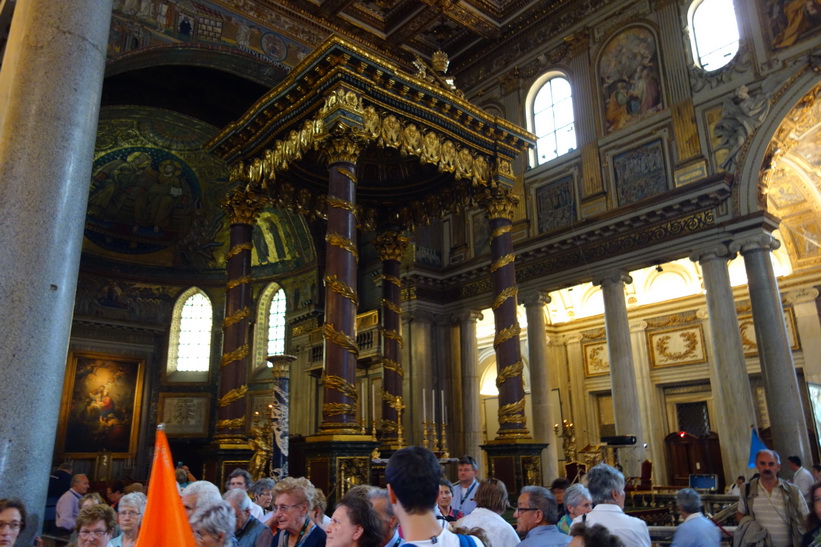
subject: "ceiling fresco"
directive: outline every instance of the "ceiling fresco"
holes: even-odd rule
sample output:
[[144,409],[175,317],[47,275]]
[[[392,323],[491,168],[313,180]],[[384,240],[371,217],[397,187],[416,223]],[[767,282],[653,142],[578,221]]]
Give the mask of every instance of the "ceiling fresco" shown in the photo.
[[[113,270],[136,276],[164,274],[174,276],[196,271],[206,275],[223,275],[229,240],[228,223],[219,202],[229,188],[227,168],[221,160],[201,148],[217,132],[214,127],[174,112],[142,107],[108,107],[101,110],[85,228],[84,251],[90,265],[117,264]],[[303,267],[314,260],[313,249],[304,220],[283,210],[267,208],[262,214],[253,235],[255,247],[252,256],[256,276],[283,274]]]

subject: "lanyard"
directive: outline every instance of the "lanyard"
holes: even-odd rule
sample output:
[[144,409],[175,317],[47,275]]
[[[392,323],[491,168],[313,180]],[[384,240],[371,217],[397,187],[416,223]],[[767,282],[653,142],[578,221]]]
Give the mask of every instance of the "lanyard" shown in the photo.
[[474,481],[470,487],[466,492],[461,500],[459,510],[461,511],[464,504],[468,499],[472,491],[476,486],[477,483],[474,479]]
[[[295,544],[294,543],[294,547],[298,547],[305,534],[310,522],[310,519],[306,517],[305,522],[299,534]],[[287,537],[288,533],[286,531],[286,547],[287,545]]]

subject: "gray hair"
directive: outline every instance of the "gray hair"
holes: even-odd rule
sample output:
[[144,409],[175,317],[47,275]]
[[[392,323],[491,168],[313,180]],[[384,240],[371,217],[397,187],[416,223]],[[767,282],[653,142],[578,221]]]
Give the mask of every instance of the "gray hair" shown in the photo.
[[228,489],[223,495],[222,499],[232,505],[232,506],[236,504],[236,507],[241,511],[249,510],[251,506],[251,501],[246,492],[241,489]]
[[548,489],[541,486],[532,486],[526,486],[521,489],[521,494],[527,494],[530,505],[535,508],[541,511],[543,516],[543,521],[550,525],[558,523],[558,507],[553,495]]
[[223,543],[223,547],[228,547],[232,545],[233,541],[233,534],[235,530],[236,516],[233,508],[227,503],[221,499],[215,502],[208,503],[203,506],[199,506],[195,513],[191,516],[190,523],[192,528],[199,529],[215,537],[222,533],[224,538]]
[[756,463],[761,454],[765,454],[764,453],[772,455],[778,465],[781,465],[781,462],[779,454],[776,451],[764,448],[766,449],[761,449],[756,452],[755,459]]
[[133,492],[123,496],[119,501],[118,507],[128,506],[137,509],[139,513],[143,513],[146,505],[147,499],[146,495],[140,492]]
[[268,478],[261,478],[255,482],[253,486],[249,491],[254,495],[260,495],[266,490],[270,490],[272,493],[275,486],[275,480]]
[[683,488],[676,493],[676,501],[681,510],[689,514],[699,513],[701,506],[701,498],[698,492],[691,488]]
[[603,463],[592,468],[587,475],[587,486],[594,504],[607,503],[614,503],[612,492],[623,492],[625,484],[624,475],[615,468]]
[[303,499],[308,506],[308,510],[313,509],[316,505],[317,496],[316,492],[316,488],[307,478],[301,477],[287,477],[276,483],[273,494],[275,499],[278,495],[285,494],[294,495],[299,499]]
[[197,496],[196,508],[198,509],[210,503],[222,501],[221,495],[218,488],[212,483],[203,480],[190,483],[182,492],[182,496],[189,496],[193,495]]
[[387,500],[387,503],[385,504],[386,512],[387,517],[390,518],[395,516],[392,504],[390,503],[389,496],[387,489],[376,487],[371,487],[367,493],[367,498],[371,503],[373,505],[374,500],[381,499]]
[[564,505],[567,506],[577,507],[585,500],[592,500],[589,490],[584,485],[580,484],[574,484],[565,490],[564,495]]

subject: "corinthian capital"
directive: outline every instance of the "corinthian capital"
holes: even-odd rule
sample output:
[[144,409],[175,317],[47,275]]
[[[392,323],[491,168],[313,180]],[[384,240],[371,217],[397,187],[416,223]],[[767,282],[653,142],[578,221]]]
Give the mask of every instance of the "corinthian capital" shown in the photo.
[[327,160],[328,165],[341,162],[355,164],[365,144],[363,140],[357,137],[351,131],[328,138],[322,148],[322,153]]
[[488,220],[500,219],[513,220],[514,210],[515,206],[519,203],[519,199],[514,195],[510,189],[498,187],[485,189],[478,197],[479,204],[484,208]]
[[373,240],[373,244],[379,254],[381,261],[393,260],[400,261],[410,241],[410,239],[397,231],[390,230],[379,233]]
[[241,190],[237,188],[221,199],[221,205],[228,217],[231,224],[245,224],[254,225],[261,211],[268,203],[269,199],[264,195],[251,191]]

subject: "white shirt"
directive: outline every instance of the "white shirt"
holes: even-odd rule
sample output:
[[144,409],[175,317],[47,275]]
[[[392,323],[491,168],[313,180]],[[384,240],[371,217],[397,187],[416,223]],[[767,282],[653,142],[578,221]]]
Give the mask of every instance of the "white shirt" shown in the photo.
[[258,520],[262,522],[264,518],[265,513],[263,508],[254,502],[252,501],[250,505],[250,514]]
[[811,473],[805,467],[800,467],[795,473],[792,481],[799,489],[804,496],[808,503],[808,506],[810,503],[810,490],[815,481],[814,480]]
[[513,527],[498,514],[485,508],[476,508],[471,514],[459,519],[455,524],[456,527],[462,527],[470,529],[475,527],[482,529],[485,533],[492,547],[514,547],[521,541]]
[[[640,519],[626,515],[617,504],[597,504],[591,512],[587,513],[585,522],[589,526],[596,524],[603,524],[612,534],[621,538],[626,545],[633,547],[652,547],[647,524]],[[573,520],[573,524],[581,522],[584,515],[580,515]]]
[[[460,542],[457,535],[445,528],[436,538],[436,542],[435,543],[430,539],[422,541],[412,541],[405,539],[405,542],[420,547],[460,547]],[[484,546],[479,539],[473,536],[467,536],[475,542],[475,547],[484,547]]]

